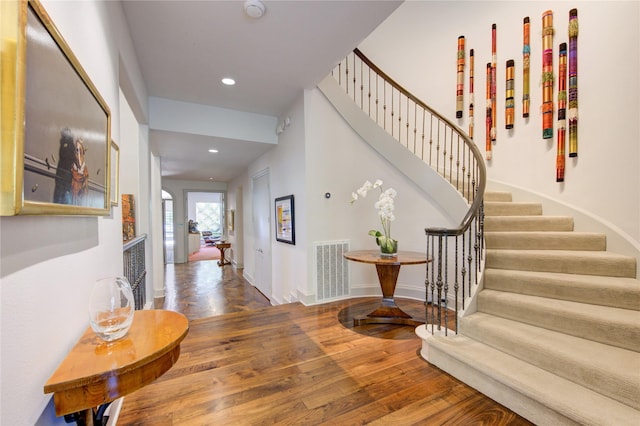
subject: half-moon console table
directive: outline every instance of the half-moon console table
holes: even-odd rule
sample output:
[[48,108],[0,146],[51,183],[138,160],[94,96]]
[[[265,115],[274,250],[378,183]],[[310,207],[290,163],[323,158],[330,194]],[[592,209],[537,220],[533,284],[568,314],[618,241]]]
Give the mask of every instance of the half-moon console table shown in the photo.
[[53,393],[56,415],[60,416],[81,412],[86,425],[92,425],[94,417],[93,409],[122,397],[152,382],[172,367],[179,358],[181,342],[188,332],[188,320],[183,314],[165,310],[139,310],[134,312],[134,318],[130,329],[123,338],[110,342],[102,341],[89,326],[85,332],[44,386],[44,393]]
[[427,259],[424,253],[410,251],[399,251],[396,257],[382,257],[379,250],[361,250],[348,252],[343,255],[346,259],[357,262],[372,264],[376,266],[379,282],[383,295],[380,306],[366,316],[354,318],[354,326],[365,324],[378,323],[397,324],[417,326],[424,324],[424,321],[415,319],[397,306],[394,299],[394,293],[401,265],[410,265],[423,264],[427,263]]

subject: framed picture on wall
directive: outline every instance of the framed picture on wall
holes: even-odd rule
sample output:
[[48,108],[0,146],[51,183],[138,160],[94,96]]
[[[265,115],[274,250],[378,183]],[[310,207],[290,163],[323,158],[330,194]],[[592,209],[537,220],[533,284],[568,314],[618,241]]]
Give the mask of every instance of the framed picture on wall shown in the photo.
[[276,236],[277,241],[290,244],[295,245],[295,222],[294,199],[294,195],[280,197],[275,199]]
[[229,232],[233,232],[235,229],[235,210],[231,208],[228,212],[227,221],[227,228]]
[[[3,140],[0,154],[2,158],[0,211],[2,215],[46,214],[55,215],[108,215],[110,210],[110,131],[111,117],[109,108],[41,4],[36,0],[8,2],[2,6],[3,24],[11,21],[14,25],[3,25],[0,33],[2,45],[2,114]],[[16,102],[4,102],[9,99]]]

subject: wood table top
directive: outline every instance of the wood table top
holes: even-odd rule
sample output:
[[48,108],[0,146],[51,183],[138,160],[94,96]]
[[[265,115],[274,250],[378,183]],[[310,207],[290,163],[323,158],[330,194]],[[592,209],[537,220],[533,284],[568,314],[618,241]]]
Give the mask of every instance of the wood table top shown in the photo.
[[107,403],[136,390],[156,379],[170,368],[177,361],[180,351],[180,343],[187,334],[189,326],[187,318],[179,313],[166,310],[135,310],[132,326],[123,338],[111,342],[107,342],[98,337],[90,326],[85,332],[44,386],[44,393],[54,393],[54,402],[57,415],[69,414]]
[[379,250],[358,250],[356,251],[350,251],[343,254],[346,259],[358,262],[380,265],[399,265],[422,264],[427,262],[426,254],[421,252],[409,251],[399,251],[396,257],[382,257]]

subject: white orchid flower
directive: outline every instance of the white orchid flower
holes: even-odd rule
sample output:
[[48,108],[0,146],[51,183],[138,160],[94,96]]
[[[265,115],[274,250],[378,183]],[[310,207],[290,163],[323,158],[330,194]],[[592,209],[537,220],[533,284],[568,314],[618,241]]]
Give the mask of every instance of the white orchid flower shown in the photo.
[[380,188],[380,195],[374,206],[381,221],[382,228],[382,232],[375,230],[370,230],[369,235],[375,236],[379,246],[386,245],[393,241],[395,243],[391,236],[390,222],[395,221],[394,209],[395,211],[394,200],[397,193],[392,187],[384,191],[382,187],[383,183],[382,179],[378,179],[372,184],[367,180],[356,192],[352,192],[351,199],[351,205],[360,197],[364,198],[371,189]]

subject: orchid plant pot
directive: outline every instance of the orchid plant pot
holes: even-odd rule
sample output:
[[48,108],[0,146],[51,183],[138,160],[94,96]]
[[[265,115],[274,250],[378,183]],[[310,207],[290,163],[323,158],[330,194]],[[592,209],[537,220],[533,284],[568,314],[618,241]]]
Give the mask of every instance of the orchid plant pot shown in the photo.
[[382,237],[378,237],[377,241],[380,247],[381,257],[393,257],[397,256],[398,250],[398,241],[394,239],[390,238]]

